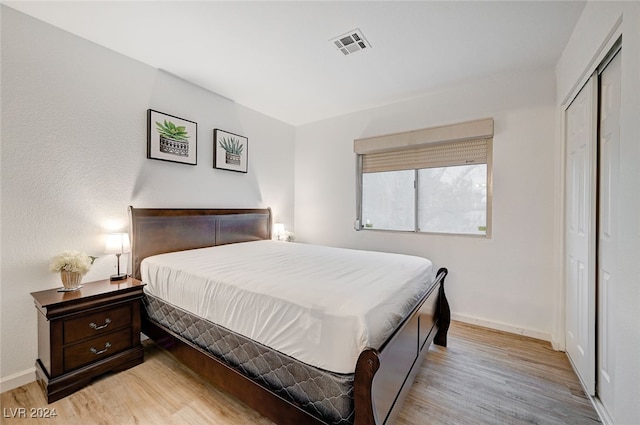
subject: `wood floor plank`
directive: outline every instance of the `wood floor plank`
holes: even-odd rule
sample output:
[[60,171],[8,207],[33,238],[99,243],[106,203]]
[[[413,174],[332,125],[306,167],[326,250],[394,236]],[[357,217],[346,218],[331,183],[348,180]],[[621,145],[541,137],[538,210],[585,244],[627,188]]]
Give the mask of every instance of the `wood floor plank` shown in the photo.
[[549,343],[525,337],[455,322],[450,335],[448,348],[432,347],[403,408],[397,423],[402,425],[425,423],[436,425],[443,424],[547,424],[551,425],[580,424],[600,424],[598,416],[582,390],[579,382],[564,353],[553,351]]
[[[453,322],[449,335],[449,346],[445,348],[435,346],[431,348],[397,420],[397,425],[501,425],[505,424],[574,425],[600,424],[596,413],[583,391],[564,353],[553,351],[547,342],[461,323]],[[231,425],[246,424],[269,425],[273,423],[235,399],[213,387],[152,342],[145,344],[145,363],[118,374],[110,374],[92,382],[89,386],[63,399],[48,405],[40,388],[35,382],[1,394],[1,423],[9,425],[49,424],[54,425],[134,425],[191,425],[208,424]],[[55,409],[56,418],[30,417],[32,408]],[[25,408],[25,417],[10,417],[20,409]]]

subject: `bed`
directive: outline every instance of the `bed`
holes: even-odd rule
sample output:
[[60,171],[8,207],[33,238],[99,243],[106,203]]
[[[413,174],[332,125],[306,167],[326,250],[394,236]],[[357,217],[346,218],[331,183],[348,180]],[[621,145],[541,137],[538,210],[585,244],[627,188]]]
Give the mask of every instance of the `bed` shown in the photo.
[[[132,243],[132,276],[147,283],[143,332],[213,384],[235,396],[278,424],[392,424],[431,343],[445,346],[450,314],[444,290],[445,267],[434,273],[428,260],[413,257],[271,241],[272,218],[270,209],[151,209],[130,207]],[[400,282],[389,291],[384,284],[375,289],[369,283],[385,275],[386,261],[397,263],[398,271],[392,276]],[[353,293],[343,296],[350,302],[341,304],[325,299],[326,293],[339,292],[346,286],[340,277],[345,276]],[[322,291],[310,289],[316,280],[320,281]],[[404,293],[399,302],[387,292]],[[326,282],[337,281],[335,288]]]

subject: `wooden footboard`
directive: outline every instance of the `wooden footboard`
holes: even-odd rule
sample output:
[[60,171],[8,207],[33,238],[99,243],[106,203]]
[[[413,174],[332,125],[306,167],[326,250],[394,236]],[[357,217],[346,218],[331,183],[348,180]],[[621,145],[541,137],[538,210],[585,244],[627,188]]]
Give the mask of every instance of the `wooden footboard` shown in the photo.
[[431,344],[434,339],[437,344],[446,346],[446,336],[450,323],[450,312],[444,289],[444,283],[448,270],[442,267],[438,272],[435,285],[426,293],[379,350],[371,348],[365,350],[360,354],[356,367],[354,386],[355,398],[355,425],[378,425],[394,423],[397,415]]

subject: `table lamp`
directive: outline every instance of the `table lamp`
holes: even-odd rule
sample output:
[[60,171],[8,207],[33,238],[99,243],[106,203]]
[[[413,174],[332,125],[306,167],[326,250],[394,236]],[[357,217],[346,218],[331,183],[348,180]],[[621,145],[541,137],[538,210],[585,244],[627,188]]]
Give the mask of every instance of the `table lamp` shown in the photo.
[[115,254],[117,258],[117,274],[109,276],[111,281],[117,281],[122,280],[127,278],[127,273],[120,273],[120,256],[124,253],[128,253],[131,251],[129,237],[127,233],[112,233],[107,235],[105,250],[105,253],[111,254]]

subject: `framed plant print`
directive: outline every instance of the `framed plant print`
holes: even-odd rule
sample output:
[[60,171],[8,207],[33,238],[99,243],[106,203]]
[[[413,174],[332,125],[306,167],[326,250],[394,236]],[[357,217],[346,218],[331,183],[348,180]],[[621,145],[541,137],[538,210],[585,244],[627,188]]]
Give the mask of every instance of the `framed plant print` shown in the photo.
[[192,165],[197,165],[197,124],[198,123],[150,109],[148,111],[148,127],[147,158],[182,163]]
[[214,129],[214,156],[213,160],[214,168],[247,173],[248,155],[248,138],[218,129]]

